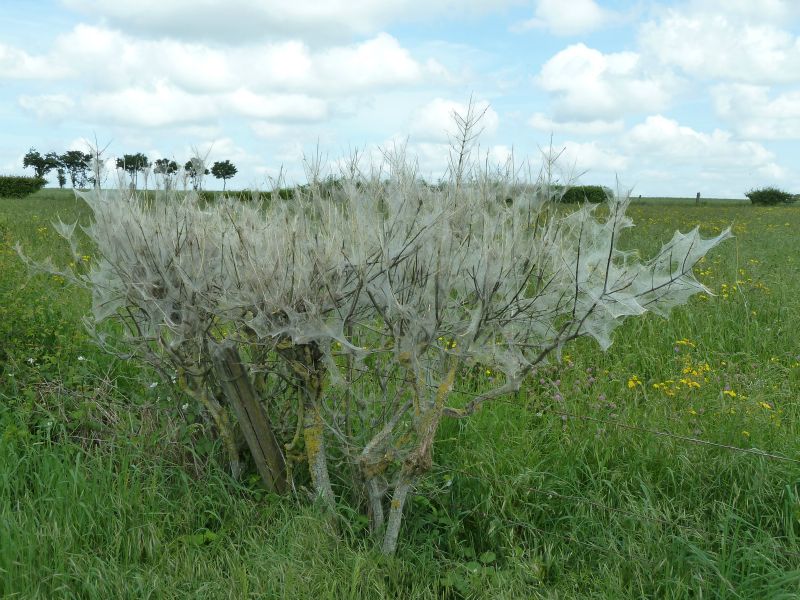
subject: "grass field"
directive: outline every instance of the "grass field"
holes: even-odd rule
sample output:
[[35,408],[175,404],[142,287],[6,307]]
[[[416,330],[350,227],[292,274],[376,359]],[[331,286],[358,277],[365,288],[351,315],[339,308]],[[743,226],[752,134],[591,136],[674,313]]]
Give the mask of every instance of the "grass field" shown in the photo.
[[[104,355],[89,342],[79,318],[88,311],[89,297],[53,276],[30,276],[12,248],[18,240],[35,259],[62,254],[62,243],[50,225],[56,216],[87,219],[86,208],[69,193],[46,191],[24,200],[0,200],[0,598],[647,598],[800,599],[800,207],[756,208],[744,203],[641,202],[629,209],[637,225],[623,244],[652,252],[676,230],[699,226],[709,236],[732,223],[735,236],[698,266],[698,275],[717,295],[696,297],[667,321],[651,316],[624,324],[607,354],[586,339],[569,347],[562,363],[540,371],[523,390],[467,421],[446,423],[441,429],[434,474],[412,503],[396,557],[380,556],[358,517],[334,534],[312,506],[264,494],[254,478],[238,484],[226,475],[219,447],[208,443],[182,415],[183,399],[136,365]],[[480,373],[456,383],[464,393],[480,388],[491,375]]]

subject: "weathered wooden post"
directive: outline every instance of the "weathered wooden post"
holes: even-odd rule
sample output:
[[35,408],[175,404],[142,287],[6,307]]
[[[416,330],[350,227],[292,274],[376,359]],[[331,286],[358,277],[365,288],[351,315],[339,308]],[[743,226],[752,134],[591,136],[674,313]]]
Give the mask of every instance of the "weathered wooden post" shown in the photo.
[[260,475],[269,491],[283,494],[287,488],[285,459],[274,434],[268,416],[259,402],[248,373],[242,364],[241,358],[235,346],[231,344],[222,344],[213,349],[212,360],[221,388],[237,416],[239,423]]

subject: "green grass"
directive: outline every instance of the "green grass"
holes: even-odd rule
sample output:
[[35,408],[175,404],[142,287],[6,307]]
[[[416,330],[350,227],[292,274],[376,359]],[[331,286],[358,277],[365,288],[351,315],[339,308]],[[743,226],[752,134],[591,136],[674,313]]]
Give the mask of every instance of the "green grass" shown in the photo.
[[[679,204],[697,204],[697,199],[694,197],[643,197],[633,194],[632,197],[634,203],[651,204],[670,204],[674,205]],[[700,202],[700,206],[707,206],[711,205],[715,206],[731,204],[738,205],[750,204],[749,200],[745,199],[711,198],[701,197]]]
[[[440,431],[433,473],[412,500],[396,557],[380,557],[357,517],[334,533],[312,507],[266,495],[252,479],[238,484],[225,475],[220,451],[183,418],[178,393],[159,384],[143,369],[104,354],[90,343],[78,320],[88,309],[89,297],[51,276],[30,276],[11,248],[18,240],[34,258],[60,254],[64,246],[49,224],[58,213],[65,221],[88,217],[85,207],[68,193],[46,190],[24,200],[0,200],[0,596],[14,598],[702,598],[799,598],[800,594],[800,356],[800,259],[795,255],[800,209],[793,207],[758,208],[743,204],[636,204],[629,210],[637,224],[623,243],[652,252],[677,229],[700,225],[709,236],[732,222],[736,235],[698,267],[698,277],[719,295],[695,300],[667,321],[651,316],[624,324],[605,355],[586,339],[568,348],[563,362],[540,371],[521,393],[484,410],[473,420],[445,423]],[[787,461],[681,439],[690,438],[788,457]],[[465,392],[487,385],[483,372],[457,382]]]

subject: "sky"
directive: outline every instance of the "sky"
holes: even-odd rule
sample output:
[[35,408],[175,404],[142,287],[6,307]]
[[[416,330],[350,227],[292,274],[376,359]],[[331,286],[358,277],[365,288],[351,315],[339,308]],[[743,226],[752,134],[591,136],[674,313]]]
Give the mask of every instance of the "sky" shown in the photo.
[[[22,156],[32,147],[42,152],[86,149],[87,140],[96,141],[110,158],[136,152],[185,163],[196,149],[209,161],[231,160],[240,171],[227,188],[266,188],[282,172],[288,183],[304,181],[303,158],[320,154],[332,168],[355,150],[369,158],[399,144],[418,159],[421,175],[435,181],[446,169],[453,111],[463,111],[470,97],[484,113],[479,151],[492,163],[502,164],[512,154],[519,165],[527,157],[535,167],[551,142],[564,175],[577,183],[619,186],[645,196],[743,197],[748,190],[769,185],[800,193],[800,0],[286,0],[3,0],[0,42],[0,174],[23,173]],[[211,179],[206,187],[219,188],[221,183]]]

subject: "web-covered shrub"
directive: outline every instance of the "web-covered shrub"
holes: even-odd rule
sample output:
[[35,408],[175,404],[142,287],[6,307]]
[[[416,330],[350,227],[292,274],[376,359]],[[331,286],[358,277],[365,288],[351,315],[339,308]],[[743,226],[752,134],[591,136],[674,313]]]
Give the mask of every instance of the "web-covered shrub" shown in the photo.
[[[498,397],[516,390],[537,366],[575,337],[591,336],[605,349],[612,343],[612,330],[628,317],[651,311],[664,315],[696,293],[709,291],[691,274],[694,264],[729,233],[704,241],[697,232],[678,233],[649,261],[616,248],[621,232],[632,224],[626,214],[627,196],[610,196],[602,206],[586,203],[570,213],[554,205],[561,193],[548,176],[528,182],[482,169],[462,145],[453,161],[449,183],[438,186],[425,185],[403,153],[386,153],[384,164],[363,169],[354,161],[334,183],[309,176],[310,183],[296,190],[291,202],[254,203],[224,198],[201,203],[195,193],[168,195],[150,202],[128,192],[90,191],[83,195],[96,219],[85,231],[98,247],[90,272],[71,276],[93,292],[93,312],[89,320],[108,349],[129,352],[178,380],[211,417],[227,449],[234,476],[242,469],[237,439],[242,435],[266,486],[277,492],[305,485],[331,510],[345,499],[367,514],[387,553],[395,550],[407,495],[433,465],[436,433],[444,418],[466,418]],[[478,363],[500,374],[492,385],[468,399],[451,394],[456,381]],[[121,323],[126,335],[109,340],[101,323],[111,320]],[[75,225],[60,224],[59,231],[73,241]]]

